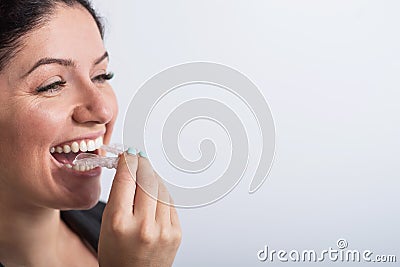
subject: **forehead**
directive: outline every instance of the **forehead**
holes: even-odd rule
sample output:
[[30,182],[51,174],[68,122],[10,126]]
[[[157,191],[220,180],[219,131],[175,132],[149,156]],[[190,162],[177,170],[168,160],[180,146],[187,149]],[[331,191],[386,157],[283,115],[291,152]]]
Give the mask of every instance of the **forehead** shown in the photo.
[[66,58],[74,60],[79,65],[83,66],[86,64],[90,64],[105,51],[100,33],[96,23],[90,13],[80,6],[76,5],[71,7],[60,4],[52,15],[42,27],[33,30],[21,39],[22,45],[15,57],[10,64],[14,72],[20,73],[28,70],[37,61],[42,58]]

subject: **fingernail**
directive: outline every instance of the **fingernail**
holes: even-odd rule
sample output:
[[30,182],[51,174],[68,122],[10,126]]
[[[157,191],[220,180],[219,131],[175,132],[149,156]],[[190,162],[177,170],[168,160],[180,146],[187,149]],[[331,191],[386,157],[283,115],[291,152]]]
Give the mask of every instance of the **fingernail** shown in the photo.
[[141,151],[140,150],[139,154],[141,157],[146,158],[147,158],[147,154],[145,152]]
[[127,153],[131,155],[137,155],[137,152],[135,148],[130,148],[132,147],[128,148]]

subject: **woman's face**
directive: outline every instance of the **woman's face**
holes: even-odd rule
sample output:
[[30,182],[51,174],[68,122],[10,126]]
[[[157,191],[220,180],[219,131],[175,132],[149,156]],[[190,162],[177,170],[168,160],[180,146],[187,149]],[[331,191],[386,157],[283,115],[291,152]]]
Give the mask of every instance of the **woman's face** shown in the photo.
[[107,81],[107,70],[108,58],[97,26],[93,18],[84,8],[77,6],[72,7],[60,6],[44,26],[34,30],[22,38],[23,44],[11,61],[7,64],[0,74],[0,199],[2,203],[8,199],[7,205],[17,205],[28,203],[38,206],[61,209],[88,208],[97,203],[100,193],[100,167],[86,172],[72,169],[63,163],[71,161],[73,153],[53,153],[53,148],[62,147],[67,150],[75,142],[80,145],[93,145],[89,140],[100,142],[102,137],[108,144],[117,113],[117,105],[114,93]]

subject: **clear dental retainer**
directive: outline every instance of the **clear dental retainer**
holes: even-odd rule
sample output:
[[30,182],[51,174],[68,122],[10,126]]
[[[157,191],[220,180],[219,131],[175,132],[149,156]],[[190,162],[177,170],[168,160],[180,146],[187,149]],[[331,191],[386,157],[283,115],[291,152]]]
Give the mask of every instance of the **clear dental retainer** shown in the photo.
[[[110,169],[116,169],[118,164],[118,157],[113,157],[103,156],[95,154],[89,153],[79,153],[81,154],[77,155],[73,162],[74,165],[81,167],[81,166],[93,168],[98,167],[104,167]],[[126,150],[124,146],[121,144],[114,144],[110,145],[103,145],[99,148],[109,153],[116,155],[118,155],[122,153]]]

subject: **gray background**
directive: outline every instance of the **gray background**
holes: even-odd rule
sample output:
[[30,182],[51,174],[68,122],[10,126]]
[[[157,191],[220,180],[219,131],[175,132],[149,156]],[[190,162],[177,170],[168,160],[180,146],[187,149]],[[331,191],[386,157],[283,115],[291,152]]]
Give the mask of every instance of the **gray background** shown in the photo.
[[[400,182],[400,118],[400,79],[399,1],[298,1],[190,0],[146,1],[95,0],[94,4],[106,19],[106,44],[111,56],[110,68],[116,75],[112,82],[119,101],[120,113],[113,138],[113,142],[122,142],[123,119],[130,100],[137,89],[149,78],[167,67],[189,61],[208,61],[221,63],[239,70],[257,84],[269,103],[276,123],[276,157],[268,179],[256,194],[248,195],[247,190],[259,157],[259,135],[245,108],[227,96],[222,100],[240,112],[251,140],[248,171],[239,185],[226,197],[212,205],[197,209],[180,209],[179,213],[183,230],[183,239],[174,266],[264,266],[268,265],[309,266],[307,263],[279,263],[258,262],[256,253],[266,245],[273,249],[298,250],[313,249],[318,251],[336,246],[338,238],[346,238],[350,249],[369,249],[378,254],[395,254],[400,259],[400,220],[398,207]],[[181,148],[186,157],[195,159],[198,153],[191,137],[212,136],[221,146],[218,154],[222,159],[214,171],[219,172],[223,163],[229,161],[229,145],[218,127],[199,123],[182,138]],[[157,152],[159,134],[154,131],[150,133],[149,155],[154,167],[168,179],[172,179]],[[203,96],[207,93],[218,98],[219,91],[198,88],[177,94],[170,100],[179,102],[185,97]],[[113,171],[104,171],[102,200],[107,199]],[[170,103],[160,107],[160,114],[164,114]],[[353,266],[347,263],[334,263],[335,266]],[[393,266],[397,264],[380,264]]]

